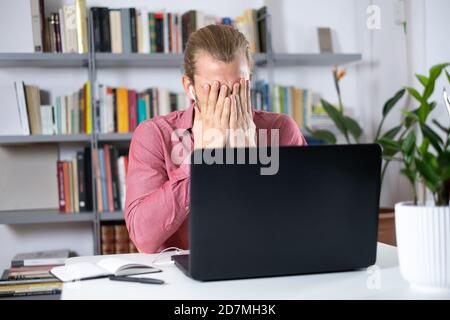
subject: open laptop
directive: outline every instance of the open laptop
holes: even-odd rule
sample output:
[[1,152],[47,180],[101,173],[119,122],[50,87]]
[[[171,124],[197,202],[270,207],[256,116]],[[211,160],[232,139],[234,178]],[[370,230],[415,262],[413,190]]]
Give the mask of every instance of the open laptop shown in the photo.
[[[271,175],[262,175],[260,170],[268,165],[258,159],[256,164],[194,164],[194,157],[205,150],[196,150],[192,156],[190,193],[191,197],[189,222],[190,234],[190,255],[173,255],[174,262],[181,270],[194,279],[203,281],[343,271],[367,267],[375,263],[376,257],[380,184],[381,149],[377,144],[347,145],[292,147],[279,147],[278,173]],[[251,149],[243,149],[247,158]],[[235,157],[240,149],[234,149]]]

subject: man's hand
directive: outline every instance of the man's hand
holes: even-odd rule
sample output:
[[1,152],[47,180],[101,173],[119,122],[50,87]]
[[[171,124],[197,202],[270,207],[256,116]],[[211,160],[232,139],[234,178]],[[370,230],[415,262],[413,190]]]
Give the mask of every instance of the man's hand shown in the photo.
[[228,86],[222,85],[216,80],[211,87],[207,84],[202,87],[203,93],[199,102],[199,107],[195,105],[195,114],[193,127],[194,143],[194,149],[209,148],[225,148],[230,119],[231,100],[228,96]]
[[228,145],[231,147],[256,147],[256,127],[253,120],[253,116],[251,106],[251,98],[249,81],[247,80],[241,79],[239,83],[234,84],[231,97],[230,129],[228,139]]

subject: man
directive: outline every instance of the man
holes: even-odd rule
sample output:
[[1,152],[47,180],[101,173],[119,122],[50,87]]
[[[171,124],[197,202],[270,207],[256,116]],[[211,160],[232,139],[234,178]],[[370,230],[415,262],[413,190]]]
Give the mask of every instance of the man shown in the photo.
[[[156,117],[140,124],[133,136],[129,153],[125,218],[131,239],[141,252],[153,253],[168,247],[188,248],[188,229],[190,169],[188,163],[179,161],[176,149],[183,145],[184,154],[183,158],[189,157],[189,152],[193,148],[253,147],[262,144],[259,133],[268,130],[268,134],[265,140],[269,143],[283,146],[307,144],[295,122],[289,116],[261,111],[255,111],[251,109],[250,86],[253,64],[248,42],[242,33],[232,27],[223,25],[209,25],[193,33],[188,40],[184,55],[184,65],[185,73],[182,78],[184,90],[193,100],[191,107],[184,111],[177,111],[165,116]],[[280,141],[274,141],[275,136]],[[272,131],[277,133],[274,137]]]

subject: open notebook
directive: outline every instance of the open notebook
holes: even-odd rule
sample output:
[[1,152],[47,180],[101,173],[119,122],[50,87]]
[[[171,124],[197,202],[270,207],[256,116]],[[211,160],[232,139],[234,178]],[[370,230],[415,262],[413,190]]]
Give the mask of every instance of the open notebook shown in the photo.
[[138,263],[121,258],[110,257],[101,260],[97,263],[85,262],[80,262],[52,268],[50,273],[63,282],[92,279],[106,277],[113,275],[119,276],[122,275],[131,275],[161,272],[161,270],[146,264]]

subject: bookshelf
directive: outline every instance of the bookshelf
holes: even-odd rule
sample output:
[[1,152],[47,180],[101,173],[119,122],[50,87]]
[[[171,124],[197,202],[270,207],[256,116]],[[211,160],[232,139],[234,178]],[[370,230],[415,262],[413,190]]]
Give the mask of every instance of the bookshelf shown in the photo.
[[[89,50],[88,54],[42,53],[0,53],[0,68],[86,68],[91,85],[91,105],[96,106],[95,86],[97,82],[97,73],[98,69],[117,68],[182,68],[183,55],[158,53],[148,54],[124,54],[98,53],[93,51],[94,46],[93,21],[90,13],[88,22]],[[92,199],[94,211],[72,214],[59,213],[57,209],[51,209],[0,211],[0,224],[10,225],[25,224],[61,223],[84,222],[93,224],[94,254],[100,254],[101,250],[100,228],[102,222],[124,221],[123,211],[101,213],[96,210],[96,202],[98,197],[96,193],[94,169],[92,171],[93,190]],[[361,60],[361,53],[320,54],[300,53],[296,54],[276,53],[272,51],[270,13],[265,17],[267,24],[267,52],[254,55],[255,68],[266,68],[269,84],[273,84],[273,74],[276,67],[329,66],[347,64]],[[132,133],[121,134],[117,133],[101,134],[95,132],[91,134],[43,136],[0,136],[0,147],[31,144],[59,144],[76,143],[89,144],[92,152],[100,144],[109,143],[116,143],[128,147],[132,137]],[[97,123],[97,115],[93,107],[92,114],[93,124]]]
[[0,212],[0,220],[2,224],[14,225],[21,224],[31,224],[54,223],[82,222],[91,222],[94,220],[94,216],[93,212],[85,212],[78,214],[63,214],[58,212],[60,211],[53,209],[36,209],[34,210],[20,210],[4,211]]
[[18,136],[0,136],[0,146],[15,145],[27,144],[48,143],[76,143],[91,142],[93,138],[92,135],[82,134],[75,134],[73,135],[40,135]]
[[47,68],[66,68],[87,67],[89,62],[88,56],[87,54],[51,53],[0,53],[0,67],[3,68],[32,67]]

